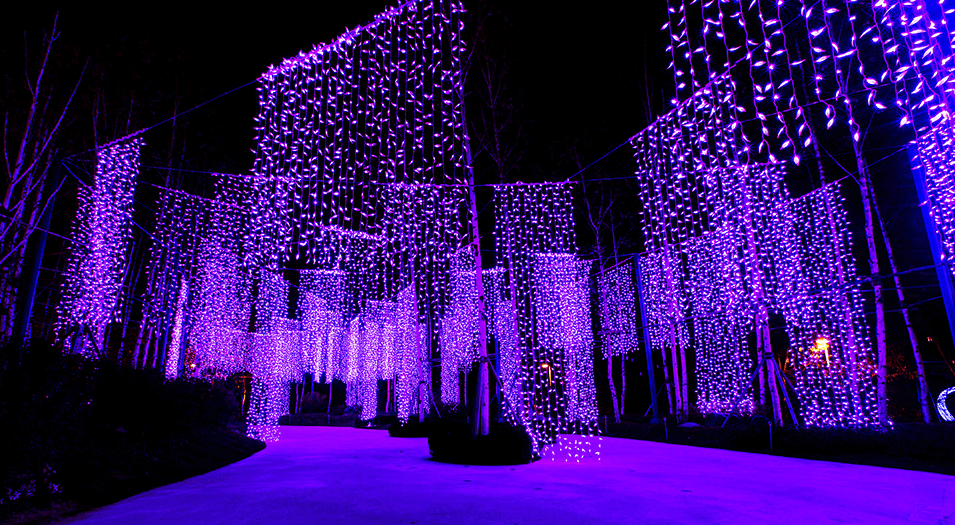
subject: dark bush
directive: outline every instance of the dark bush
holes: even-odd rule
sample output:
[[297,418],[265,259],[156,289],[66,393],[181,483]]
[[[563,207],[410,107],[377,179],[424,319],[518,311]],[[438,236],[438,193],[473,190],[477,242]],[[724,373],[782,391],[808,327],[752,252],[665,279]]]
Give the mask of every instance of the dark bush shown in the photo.
[[[776,455],[929,471],[955,475],[955,424],[897,424],[891,429],[801,428],[771,426],[768,419],[761,415],[755,415],[750,418],[742,418],[738,424],[729,424],[725,426],[688,428],[670,425],[666,433],[662,424],[632,423],[609,424],[609,436],[639,439],[750,452],[771,453]],[[772,448],[770,444],[770,429],[772,438]]]
[[394,437],[417,438],[428,437],[430,432],[433,430],[438,419],[426,419],[422,423],[417,416],[412,416],[409,420],[403,423],[400,421],[396,421],[389,426],[389,436]]
[[326,413],[328,404],[328,395],[316,391],[304,393],[301,403],[301,413]]
[[[235,394],[223,385],[194,379],[166,380],[160,372],[125,368],[110,361],[89,359],[76,355],[64,355],[52,345],[37,342],[24,349],[8,346],[0,350],[0,429],[0,508],[0,519],[24,508],[46,508],[55,493],[58,499],[79,502],[80,506],[104,504],[152,487],[192,475],[212,464],[225,465],[233,455],[254,452],[255,443],[224,429],[240,411]],[[228,453],[204,452],[213,443],[225,444]],[[180,457],[199,454],[184,464]]]
[[449,463],[479,465],[506,465],[531,463],[534,459],[531,439],[525,428],[504,423],[491,422],[488,436],[471,436],[471,423],[444,418],[435,423],[427,438],[433,459]]
[[91,408],[96,370],[94,364],[78,356],[64,357],[54,346],[36,343],[25,349],[9,346],[0,349],[0,429],[0,465],[4,466],[0,476],[0,505],[20,498],[33,496],[39,504],[46,506],[53,492],[58,492],[64,464],[84,441],[84,432]]
[[141,370],[118,366],[110,362],[100,362],[95,383],[90,424],[109,426],[120,430],[124,433],[156,437],[172,436],[204,430],[221,430],[240,412],[239,403],[234,393],[222,384],[193,378],[182,378],[168,381],[159,370]]
[[393,414],[378,414],[373,419],[366,421],[360,419],[356,419],[354,424],[355,428],[382,429],[390,426],[398,421],[397,416]]

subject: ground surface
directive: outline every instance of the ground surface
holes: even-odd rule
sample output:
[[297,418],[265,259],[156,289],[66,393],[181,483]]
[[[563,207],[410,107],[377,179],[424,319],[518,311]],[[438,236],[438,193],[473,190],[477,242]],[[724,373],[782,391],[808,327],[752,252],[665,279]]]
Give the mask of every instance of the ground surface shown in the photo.
[[276,523],[514,524],[675,523],[876,523],[891,522],[942,523],[955,514],[955,477],[931,473],[798,459],[606,437],[600,441],[600,459],[588,456],[579,463],[545,459],[529,465],[494,467],[449,465],[431,461],[425,438],[390,438],[386,431],[325,427],[283,427],[281,440],[252,457],[207,474],[153,490],[72,519],[68,523],[180,523],[201,524]]

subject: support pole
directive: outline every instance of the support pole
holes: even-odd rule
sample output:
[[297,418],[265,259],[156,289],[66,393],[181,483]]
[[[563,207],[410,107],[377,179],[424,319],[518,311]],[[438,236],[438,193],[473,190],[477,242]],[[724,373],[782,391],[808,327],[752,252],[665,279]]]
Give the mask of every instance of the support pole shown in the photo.
[[650,423],[660,423],[657,399],[658,393],[656,388],[648,322],[646,313],[639,254],[634,257],[634,268],[638,302],[641,316],[642,326],[642,334],[646,355],[649,386],[651,394],[651,405],[653,416]]
[[53,205],[56,191],[60,184],[62,169],[60,159],[54,159],[46,175],[41,194],[40,205],[46,204],[37,227],[30,236],[26,248],[26,257],[21,270],[19,293],[15,306],[15,314],[12,335],[13,344],[20,346],[27,342],[27,331],[32,313],[37,283],[48,231],[50,226]]
[[187,290],[186,299],[184,306],[184,316],[180,333],[178,355],[179,353],[179,358],[178,375],[181,377],[185,375],[186,371],[186,348],[188,340],[187,334],[191,321],[190,309],[189,306],[192,301],[192,296],[193,286],[188,286]]
[[[482,272],[482,262],[477,203],[471,153],[466,132],[467,128],[466,122],[462,115],[462,126],[465,131],[464,144],[470,213],[471,239],[470,245],[473,251],[475,275],[475,288],[477,295],[478,351],[477,377],[472,415],[472,436],[485,435],[489,433],[490,416],[489,403],[490,399],[487,345],[487,329],[486,298]],[[460,100],[464,100],[462,91]]]
[[908,151],[913,178],[932,254],[940,287],[952,339],[955,343],[955,293],[948,264],[944,262],[941,244],[935,222],[931,212],[931,203],[927,191],[924,169],[918,154],[917,146],[913,143],[908,146]]

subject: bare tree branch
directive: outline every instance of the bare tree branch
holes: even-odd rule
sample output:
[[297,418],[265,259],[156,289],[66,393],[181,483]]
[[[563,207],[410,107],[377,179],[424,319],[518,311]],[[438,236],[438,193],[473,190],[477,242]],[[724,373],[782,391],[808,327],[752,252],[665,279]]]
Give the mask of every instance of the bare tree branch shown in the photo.
[[4,121],[3,145],[3,149],[4,157],[5,161],[6,173],[9,178],[11,171],[8,151],[6,146],[8,137],[9,112],[5,112]]
[[[31,166],[31,169],[35,166],[36,162],[42,157],[43,153],[47,151],[56,134],[59,130],[63,121],[79,87],[89,62],[89,60],[87,60],[73,89],[69,98],[63,108],[53,128],[48,134],[38,155],[35,157],[34,162]],[[25,170],[26,173],[32,170],[26,170]]]

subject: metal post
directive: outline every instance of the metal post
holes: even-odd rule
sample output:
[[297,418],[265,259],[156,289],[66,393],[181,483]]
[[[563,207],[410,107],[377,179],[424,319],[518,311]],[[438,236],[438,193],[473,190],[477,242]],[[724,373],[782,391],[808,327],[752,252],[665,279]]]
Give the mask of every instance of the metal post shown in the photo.
[[185,361],[186,353],[186,346],[188,341],[187,334],[187,330],[191,322],[190,310],[189,305],[191,303],[191,299],[193,287],[188,285],[186,299],[184,306],[184,314],[183,325],[180,333],[179,350],[179,362],[178,373],[180,377],[184,376],[186,372],[186,365]]
[[649,386],[651,394],[651,404],[653,416],[650,423],[660,423],[657,399],[657,391],[655,383],[655,377],[647,316],[646,312],[639,255],[634,256],[634,257],[634,265],[637,294],[637,300],[639,304],[642,325],[642,333],[646,355]]
[[60,184],[62,169],[60,159],[54,159],[47,173],[41,193],[40,205],[46,204],[37,227],[30,236],[27,243],[25,260],[21,270],[21,281],[18,296],[16,301],[14,322],[12,334],[12,342],[17,345],[23,345],[26,341],[26,335],[32,313],[37,283],[45,246],[47,235],[50,225],[56,190]]
[[919,156],[917,146],[913,143],[908,146],[911,169],[927,234],[940,287],[944,305],[953,342],[955,342],[955,293],[948,264],[944,263],[941,244],[934,218],[931,212],[931,203],[927,191],[924,169]]

